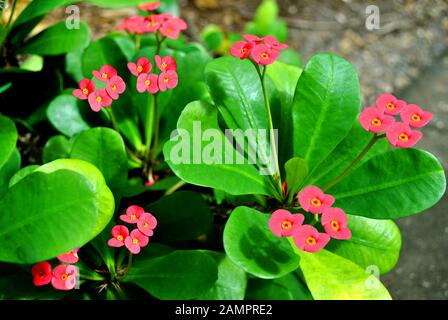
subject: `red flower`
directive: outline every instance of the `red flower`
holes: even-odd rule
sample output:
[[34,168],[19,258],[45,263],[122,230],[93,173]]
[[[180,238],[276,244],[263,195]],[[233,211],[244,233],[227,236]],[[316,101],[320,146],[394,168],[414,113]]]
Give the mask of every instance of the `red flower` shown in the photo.
[[155,229],[157,225],[157,221],[155,217],[151,214],[149,213],[144,213],[140,218],[137,224],[138,228],[139,231],[148,237],[153,235],[154,234],[153,230]]
[[382,132],[388,129],[395,121],[395,120],[392,116],[384,115],[384,113],[378,109],[374,107],[370,107],[363,110],[359,116],[359,120],[361,124],[364,129],[371,132],[378,133]]
[[158,83],[158,76],[155,74],[142,74],[138,77],[137,82],[137,91],[141,93],[145,92],[146,91],[152,94],[156,94],[159,90]]
[[80,81],[79,85],[79,89],[77,89],[73,90],[73,95],[78,98],[82,100],[87,100],[89,95],[93,92],[94,92],[96,87],[94,82],[88,79],[84,79]]
[[407,124],[399,122],[391,126],[386,132],[386,136],[390,143],[394,146],[402,148],[408,148],[413,146],[422,138],[423,134],[418,131],[413,131]]
[[334,197],[330,195],[324,194],[322,190],[315,186],[308,186],[301,191],[298,195],[298,199],[301,206],[304,211],[310,212],[314,214],[320,214],[326,209],[332,206],[335,201]]
[[402,100],[398,100],[396,97],[391,94],[386,93],[384,94],[383,94],[377,99],[376,104],[377,108],[384,113],[394,115],[400,113],[402,109],[406,106],[406,102]]
[[149,238],[142,233],[137,229],[134,229],[130,234],[125,240],[125,244],[129,251],[134,254],[138,254],[140,252],[141,248],[147,246],[149,242]]
[[266,36],[264,39],[264,43],[270,48],[274,50],[283,50],[289,47],[288,46],[287,44],[280,43],[275,37],[271,36]]
[[259,44],[263,42],[264,40],[264,38],[261,38],[255,35],[247,34],[243,36],[244,39],[250,42],[253,42],[255,44]]
[[112,77],[117,76],[117,72],[116,69],[109,65],[105,65],[101,67],[99,71],[95,70],[92,73],[97,80],[104,82],[108,82]]
[[106,90],[109,95],[112,99],[116,100],[118,99],[120,94],[121,94],[125,91],[126,87],[126,85],[122,78],[119,76],[114,76],[107,82],[106,86]]
[[152,69],[152,65],[148,58],[142,57],[138,59],[136,63],[130,62],[127,64],[128,68],[132,74],[138,77],[140,74],[149,73]]
[[254,42],[251,42],[239,41],[234,44],[230,50],[230,54],[236,58],[245,59],[249,57],[255,45]]
[[46,285],[50,283],[53,277],[50,263],[46,262],[41,262],[34,265],[33,266],[31,271],[33,278],[33,282],[35,286],[41,286]]
[[305,217],[301,214],[291,214],[289,211],[282,209],[274,211],[269,221],[269,227],[276,236],[281,237],[292,236],[297,229],[303,224]]
[[153,14],[145,18],[144,24],[145,26],[145,30],[148,32],[153,33],[157,31],[160,28],[161,24],[163,21],[160,16],[161,15],[157,15]]
[[404,123],[407,124],[412,127],[420,128],[424,126],[429,123],[433,116],[431,112],[425,111],[423,110],[418,106],[414,104],[410,104],[405,107],[400,114],[400,116]]
[[132,224],[136,224],[140,218],[142,214],[144,214],[145,213],[144,208],[134,205],[127,208],[126,213],[125,215],[120,215],[120,219],[125,222]]
[[176,71],[177,67],[177,64],[175,60],[172,56],[166,56],[162,58],[158,55],[155,56],[155,61],[158,68],[163,72],[170,71],[170,70],[175,71]]
[[339,208],[327,208],[322,214],[321,222],[323,227],[324,227],[325,231],[330,237],[341,240],[346,240],[351,238],[351,232],[347,226],[347,216],[343,210]]
[[77,263],[79,261],[79,257],[78,254],[79,248],[76,248],[72,250],[58,256],[58,260],[64,263],[73,264]]
[[117,225],[112,228],[112,234],[113,238],[111,238],[108,242],[108,246],[113,247],[122,247],[124,244],[125,239],[129,236],[129,231],[127,227],[122,225]]
[[118,30],[124,30],[132,34],[143,34],[148,31],[146,29],[145,17],[137,15],[126,19],[115,28]]
[[253,49],[251,53],[253,60],[257,63],[263,65],[268,65],[273,63],[278,58],[280,54],[279,52],[268,47],[267,45],[263,44],[257,44]]
[[185,21],[183,19],[177,18],[173,18],[163,22],[163,23],[159,30],[160,33],[166,37],[175,40],[178,38],[181,31],[187,29],[187,25]]
[[150,12],[153,11],[157,10],[160,6],[160,2],[156,1],[158,2],[150,2],[138,5],[137,7],[141,10]]
[[178,76],[176,72],[171,70],[170,71],[164,72],[160,74],[158,81],[160,91],[164,92],[168,89],[172,89],[176,87],[178,83]]
[[77,270],[75,266],[69,265],[59,265],[54,269],[53,273],[53,277],[51,281],[52,284],[55,289],[62,290],[71,290],[75,287],[76,283]]
[[294,244],[300,249],[307,252],[316,252],[320,250],[326,246],[330,239],[330,235],[323,233],[319,233],[315,227],[308,225],[303,225],[298,228],[293,236]]
[[107,93],[106,89],[102,88],[103,89],[100,89],[96,92],[90,94],[88,98],[89,104],[92,110],[98,113],[101,109],[101,107],[106,107],[110,106],[112,102],[112,98]]

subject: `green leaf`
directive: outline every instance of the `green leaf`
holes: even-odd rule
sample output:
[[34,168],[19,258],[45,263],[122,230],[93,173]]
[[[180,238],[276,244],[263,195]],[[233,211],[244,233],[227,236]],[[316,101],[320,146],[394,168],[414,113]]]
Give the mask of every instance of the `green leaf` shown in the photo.
[[216,281],[218,272],[216,263],[210,255],[202,252],[194,251],[175,251],[175,252],[158,258],[142,260],[137,260],[126,276],[121,279],[125,282],[131,282],[141,287],[158,299],[183,300],[196,298],[211,288]]
[[197,299],[201,300],[243,300],[245,295],[247,283],[247,278],[246,273],[232,262],[225,254],[211,251],[203,251],[213,257],[218,266],[218,278],[215,284],[206,292]]
[[399,229],[393,221],[372,219],[356,216],[348,215],[348,226],[352,233],[352,238],[344,241],[333,240],[327,245],[326,249],[334,253],[354,262],[365,269],[371,266],[378,268],[380,275],[391,271],[398,261],[401,245],[401,237]]
[[300,267],[302,271],[308,287],[314,299],[319,300],[345,300],[349,299],[360,300],[386,300],[391,299],[390,295],[387,290],[378,279],[354,263],[330,252],[326,250],[322,250],[318,252],[312,253],[305,252],[298,249],[296,251],[300,257]]
[[336,205],[342,208],[348,213],[378,219],[396,219],[418,213],[431,207],[443,196],[446,186],[445,174],[442,166],[434,156],[427,152],[416,149],[395,149],[375,156],[353,171],[336,185],[328,190],[336,199]]
[[85,162],[74,160],[58,160],[41,167],[12,186],[0,202],[0,240],[3,244],[0,249],[0,261],[16,263],[30,264],[49,259],[74,248],[82,246],[93,238],[105,227],[112,216],[114,209],[114,200],[100,172],[93,166]]
[[65,93],[58,96],[52,100],[47,109],[47,116],[51,124],[59,131],[67,136],[71,137],[81,132],[90,128],[90,127],[82,117],[80,111],[79,100],[70,94]]
[[17,183],[27,176],[34,172],[34,171],[40,167],[39,165],[30,165],[21,169],[14,174],[9,181],[9,185],[8,187],[10,188]]
[[232,213],[225,227],[223,237],[225,252],[232,261],[247,272],[260,278],[268,279],[281,277],[297,269],[300,259],[293,251],[287,239],[276,237],[270,230],[268,226],[268,222],[270,215],[260,213],[259,211],[246,207],[238,207]]
[[280,278],[274,279],[257,279],[259,278],[250,279],[245,298],[247,300],[311,300],[313,299],[308,289],[302,282],[295,273],[290,273]]
[[64,6],[77,1],[69,0],[54,0],[50,1],[46,0],[34,0],[29,3],[16,20],[13,26],[16,27],[19,25],[29,21],[37,17],[43,16],[53,10],[60,6]]
[[127,156],[123,139],[117,132],[109,128],[97,127],[82,132],[74,138],[70,154],[70,158],[83,160],[91,163],[97,167],[102,173],[108,185],[114,190],[121,188],[127,184],[128,171],[127,162]]
[[12,176],[20,169],[21,163],[21,156],[18,150],[16,148],[10,155],[9,159],[4,163],[2,167],[0,167],[0,198],[4,197],[3,196],[7,191],[9,186],[9,182]]
[[180,191],[164,197],[146,207],[147,212],[151,213],[157,218],[158,224],[155,232],[158,239],[169,241],[176,241],[194,239],[199,236],[208,232],[212,225],[213,219],[212,215],[205,201],[200,194],[190,191]]
[[52,300],[61,299],[68,293],[65,291],[55,290],[52,286],[38,287],[34,286],[30,274],[24,274],[11,275],[4,277],[0,277],[0,300]]
[[338,144],[349,132],[355,119],[359,112],[360,102],[360,86],[356,71],[350,63],[338,56],[327,54],[318,54],[311,58],[301,75],[298,82],[292,110],[293,126],[293,144],[294,155],[306,159],[310,172],[330,154]]
[[58,135],[50,138],[45,145],[42,156],[43,163],[47,163],[58,159],[65,158],[69,158],[69,156],[71,145],[70,141],[66,137],[62,135]]
[[84,48],[89,44],[90,38],[90,32],[88,26],[84,23],[80,22],[80,29],[68,29],[64,20],[46,29],[26,42],[17,52],[41,55],[58,55],[69,52],[78,50]]
[[[234,195],[252,194],[277,195],[268,177],[261,175],[255,166],[248,164],[246,159],[243,164],[237,164],[233,155],[233,164],[226,164],[224,155],[227,150],[235,151],[219,128],[217,109],[208,103],[197,101],[186,106],[178,121],[178,136],[166,143],[164,149],[165,160],[178,177],[187,182],[198,185],[210,187],[225,191]],[[218,147],[214,149],[213,157],[210,150],[216,141],[212,142],[202,141],[201,133],[208,129],[214,129],[213,132],[217,134]],[[210,152],[203,152],[207,146]]]
[[18,140],[18,135],[17,130],[13,121],[6,117],[0,115],[0,169],[10,157],[16,146],[17,138]]
[[285,163],[287,189],[291,199],[297,193],[302,182],[308,174],[307,165],[306,161],[304,159],[295,157],[289,160]]
[[5,84],[0,86],[0,94],[4,93],[5,92],[11,88],[12,86],[12,82],[9,82]]

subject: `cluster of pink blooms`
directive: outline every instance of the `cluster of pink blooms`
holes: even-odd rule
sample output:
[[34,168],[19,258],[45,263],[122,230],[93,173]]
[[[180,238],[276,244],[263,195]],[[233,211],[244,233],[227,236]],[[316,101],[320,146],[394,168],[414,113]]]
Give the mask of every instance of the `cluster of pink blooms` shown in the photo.
[[116,27],[117,30],[124,30],[130,34],[134,34],[159,33],[168,38],[175,40],[179,37],[180,32],[188,28],[187,24],[184,20],[169,13],[153,14],[151,13],[160,7],[160,2],[151,2],[145,4],[139,5],[138,8],[149,13],[149,15],[145,17],[140,15],[133,16],[125,20]]
[[126,85],[122,78],[117,73],[116,69],[109,65],[103,65],[98,72],[97,70],[91,72],[95,78],[101,82],[105,83],[105,87],[97,90],[94,81],[87,79],[80,80],[79,89],[75,89],[73,92],[74,96],[82,100],[88,100],[90,106],[93,111],[98,112],[100,111],[102,107],[109,107],[112,103],[113,100],[117,100],[121,94],[125,91]]
[[[408,148],[413,146],[421,139],[423,135],[420,131],[413,130],[410,128],[423,128],[432,118],[432,113],[422,110],[418,105],[412,104],[407,104],[404,100],[399,100],[391,94],[385,93],[380,96],[376,102],[376,106],[367,108],[362,111],[359,117],[360,123],[365,130],[378,134],[386,131],[386,136],[390,143],[394,146],[402,148]],[[399,115],[401,119],[401,123],[395,120],[394,115]]]
[[178,76],[176,72],[177,66],[175,59],[171,56],[160,57],[159,55],[155,55],[155,62],[160,72],[160,76],[155,73],[150,73],[153,67],[150,61],[145,57],[141,57],[135,62],[128,62],[128,68],[133,75],[137,76],[137,91],[141,93],[146,91],[152,94],[154,94],[160,91],[164,92],[168,89],[174,89],[178,84]]
[[124,246],[133,254],[139,254],[142,248],[147,246],[149,242],[149,238],[154,234],[154,230],[157,225],[157,219],[151,214],[146,212],[142,207],[136,206],[131,206],[126,210],[126,214],[119,216],[121,220],[129,224],[137,225],[137,227],[130,232],[126,226],[122,225],[117,225],[112,228],[112,237],[108,242],[108,246],[118,248]]
[[73,249],[73,250],[58,256],[57,259],[66,264],[59,264],[52,272],[52,267],[50,263],[46,261],[34,264],[31,271],[33,278],[33,282],[35,286],[43,286],[51,283],[54,288],[58,290],[71,290],[75,288],[78,274],[77,268],[72,265],[79,261],[78,252],[79,249]]
[[246,41],[239,41],[234,44],[231,49],[230,52],[231,55],[242,60],[246,59],[250,57],[254,62],[260,65],[268,65],[274,63],[280,55],[280,51],[286,49],[288,45],[279,42],[275,37],[271,36],[267,36],[263,38],[253,35],[248,34],[243,36]]
[[272,215],[269,221],[269,227],[274,234],[279,237],[292,237],[296,246],[300,249],[307,252],[316,252],[324,248],[331,238],[342,240],[347,240],[351,238],[351,232],[347,226],[347,216],[343,210],[332,206],[335,201],[333,196],[326,194],[319,188],[315,186],[308,186],[301,191],[298,195],[298,200],[301,207],[304,211],[309,212],[316,215],[321,214],[321,224],[325,232],[319,232],[316,228],[311,225],[303,225],[305,218],[303,214],[297,213],[293,214],[288,211],[283,209],[276,210]]

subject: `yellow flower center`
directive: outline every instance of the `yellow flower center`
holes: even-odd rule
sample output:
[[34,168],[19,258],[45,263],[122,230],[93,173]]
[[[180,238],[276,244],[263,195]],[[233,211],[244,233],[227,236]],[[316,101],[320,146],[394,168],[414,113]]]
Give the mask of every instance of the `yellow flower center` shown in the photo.
[[119,241],[123,241],[123,236],[121,235],[119,235],[115,238]]
[[164,81],[166,83],[170,82],[169,81],[169,78],[164,78],[163,82]]
[[105,73],[104,73],[100,76],[104,79],[107,79],[108,77],[109,76]]
[[135,238],[132,240],[133,244],[137,245],[139,242],[140,241],[136,238]]
[[313,198],[311,201],[311,205],[315,207],[318,207],[322,205],[322,204],[321,200],[317,198]]
[[335,231],[339,231],[340,227],[340,225],[338,221],[334,220],[332,221],[331,221],[330,225],[333,230]]
[[149,79],[144,82],[146,86],[148,86],[152,83],[151,82]]
[[167,66],[167,65],[164,61],[161,65],[164,70]]
[[96,101],[99,103],[103,102],[102,101],[102,97],[98,96],[97,98],[96,96]]
[[131,214],[130,217],[130,218],[132,221],[136,220],[136,215],[135,214]]
[[290,221],[286,220],[282,222],[282,229],[287,230],[291,229],[292,227],[292,223]]
[[413,114],[411,118],[411,120],[415,122],[419,122],[421,120],[421,116],[417,114]]
[[138,66],[137,69],[138,73],[141,73],[143,71],[143,67],[142,66]]
[[145,222],[143,225],[144,228],[147,228],[151,225],[147,222]]
[[242,54],[246,54],[248,51],[248,49],[246,48],[242,48],[241,51]]
[[68,277],[68,274],[64,273],[65,274],[62,274],[60,278],[62,281],[66,281]]
[[117,89],[117,86],[116,85],[112,85],[111,89],[114,91],[118,90]]
[[262,59],[268,59],[269,58],[269,54],[265,53],[262,53],[261,56]]
[[82,90],[83,94],[87,95],[89,92],[90,91],[86,88],[85,88],[83,89]]
[[317,242],[315,238],[311,236],[309,236],[308,238],[307,236],[305,243],[311,246],[317,245],[316,244]]
[[389,110],[393,110],[397,107],[392,103],[390,101],[388,104],[387,102],[386,108]]
[[399,140],[403,142],[407,142],[409,139],[409,135],[405,133],[401,133],[398,138]]
[[380,119],[376,118],[375,118],[371,120],[371,124],[376,127],[380,126],[382,123]]

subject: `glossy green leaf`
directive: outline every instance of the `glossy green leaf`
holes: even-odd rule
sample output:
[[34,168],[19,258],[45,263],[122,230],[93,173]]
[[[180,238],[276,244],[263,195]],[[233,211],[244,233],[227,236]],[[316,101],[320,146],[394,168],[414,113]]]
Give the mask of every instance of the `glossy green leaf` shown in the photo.
[[198,299],[203,300],[243,300],[245,295],[247,283],[247,277],[245,272],[231,261],[225,254],[211,251],[204,251],[214,258],[218,266],[218,278],[216,282],[208,291],[201,295]]
[[190,191],[180,191],[164,197],[146,207],[147,212],[151,213],[157,218],[158,224],[155,232],[158,240],[175,241],[193,239],[208,232],[212,225],[213,219],[212,214],[203,198],[200,194]]
[[308,174],[307,165],[306,161],[304,159],[295,157],[289,160],[285,163],[286,179],[288,193],[289,193],[291,197],[297,193],[302,182]]
[[0,300],[51,300],[62,299],[67,293],[67,291],[55,290],[51,285],[42,287],[38,287],[34,286],[30,274],[21,273],[23,274],[11,275],[4,277],[0,277]]
[[105,226],[112,216],[114,208],[114,202],[111,192],[107,187],[101,174],[96,168],[85,162],[73,160],[59,160],[43,166],[27,176],[11,187],[0,202],[0,240],[3,244],[0,249],[0,260],[7,262],[29,264],[49,259],[74,248],[82,246],[98,234]]
[[65,158],[69,158],[70,148],[71,150],[71,144],[69,140],[65,136],[61,135],[57,135],[50,138],[45,145],[42,156],[43,163],[47,163],[58,159]]
[[98,127],[84,131],[77,135],[74,139],[70,153],[70,158],[75,159],[80,159],[91,163],[97,167],[102,173],[108,185],[114,190],[127,185],[128,170],[127,163],[127,156],[123,140],[117,132],[109,128]]
[[84,23],[80,22],[80,29],[68,29],[64,20],[46,29],[29,40],[19,50],[18,52],[41,55],[57,55],[85,48],[89,44],[90,38],[90,32],[88,26]]
[[416,149],[395,149],[375,156],[353,171],[341,181],[328,191],[337,199],[335,204],[350,214],[379,219],[396,219],[418,213],[431,207],[443,196],[446,186],[445,174],[442,166],[436,158],[430,153]]
[[300,256],[300,267],[303,273],[306,283],[314,299],[319,300],[345,300],[349,299],[360,300],[386,300],[391,299],[390,295],[387,290],[379,280],[373,275],[354,263],[348,260],[326,250],[322,250],[315,253],[310,253],[299,250],[296,251]]
[[268,222],[270,215],[261,213],[257,210],[246,207],[237,207],[231,214],[229,219],[226,224],[223,237],[225,252],[232,261],[247,272],[260,278],[268,279],[281,277],[297,269],[300,261],[299,257],[295,255],[287,239],[276,237],[270,230],[268,226]]
[[294,155],[305,159],[311,171],[330,154],[338,144],[349,132],[355,119],[359,112],[360,104],[360,87],[357,72],[351,64],[338,56],[327,54],[318,54],[311,58],[301,75],[298,82],[292,109],[293,129],[293,144]]
[[9,159],[0,167],[0,199],[7,191],[9,186],[9,182],[13,175],[20,169],[21,163],[21,156],[18,150],[16,148],[10,155]]
[[39,165],[29,165],[19,170],[13,175],[9,181],[9,188],[10,188],[17,183],[27,176],[34,172],[34,171],[40,167]]
[[176,251],[172,253],[158,258],[142,260],[136,260],[134,264],[127,275],[121,279],[125,282],[131,282],[143,288],[158,299],[183,300],[196,298],[211,288],[217,279],[218,272],[216,263],[212,257],[206,253],[195,251]]
[[0,166],[1,168],[8,159],[9,159],[11,154],[15,148],[18,137],[17,129],[16,128],[14,122],[10,119],[1,115],[0,116]]
[[398,261],[401,245],[401,237],[399,229],[393,221],[387,220],[383,220],[371,219],[363,217],[348,215],[348,226],[352,233],[352,239],[341,241],[335,240],[331,240],[326,249],[334,253],[354,262],[363,268],[373,267],[378,268],[380,275],[391,271]]
[[51,124],[59,131],[65,135],[71,137],[81,132],[90,128],[90,127],[82,117],[80,111],[80,101],[76,98],[70,94],[65,93],[58,96],[52,100],[47,109],[47,116]]

